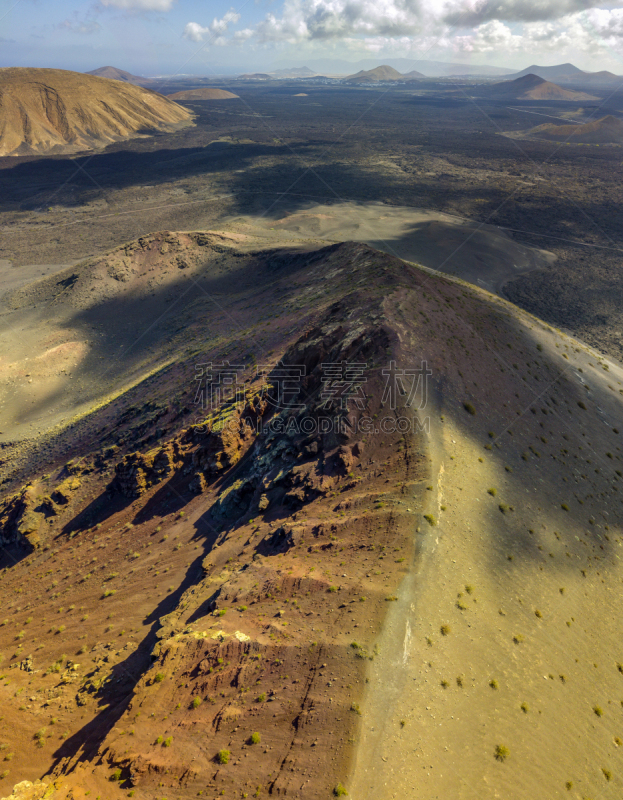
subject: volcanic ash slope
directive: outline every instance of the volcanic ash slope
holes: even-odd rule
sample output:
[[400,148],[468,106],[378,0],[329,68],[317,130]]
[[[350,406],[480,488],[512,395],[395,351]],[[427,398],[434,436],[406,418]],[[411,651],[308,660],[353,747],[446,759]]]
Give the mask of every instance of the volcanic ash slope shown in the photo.
[[161,95],[142,87],[85,74],[54,69],[8,68],[0,70],[0,156],[71,153],[104,147],[113,142],[127,139],[149,130],[170,131],[191,124],[192,116],[189,111]]

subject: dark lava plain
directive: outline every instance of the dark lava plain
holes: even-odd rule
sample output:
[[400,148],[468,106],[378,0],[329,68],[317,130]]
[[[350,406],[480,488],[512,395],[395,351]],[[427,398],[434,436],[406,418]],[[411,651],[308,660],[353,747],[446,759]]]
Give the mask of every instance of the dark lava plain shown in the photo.
[[[189,103],[198,118],[196,127],[113,145],[103,151],[76,156],[0,158],[0,259],[9,259],[15,268],[35,264],[64,264],[99,253],[150,231],[218,228],[219,220],[238,214],[261,214],[276,217],[318,203],[369,201],[441,211],[510,229],[517,241],[552,251],[558,257],[554,266],[519,277],[504,287],[508,299],[619,359],[623,354],[623,216],[620,203],[623,151],[619,146],[582,146],[505,137],[502,132],[527,130],[554,117],[585,121],[623,113],[621,92],[604,94],[601,100],[585,104],[492,102],[476,84],[418,83],[411,87],[359,88],[291,81],[258,83],[231,81],[214,83],[239,95],[239,100]],[[186,81],[155,87],[167,94],[193,87]]]

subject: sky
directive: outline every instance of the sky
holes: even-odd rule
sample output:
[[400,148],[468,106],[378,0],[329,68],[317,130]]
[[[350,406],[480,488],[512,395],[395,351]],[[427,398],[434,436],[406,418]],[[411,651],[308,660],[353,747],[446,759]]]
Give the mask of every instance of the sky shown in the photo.
[[522,69],[531,64],[551,65],[569,61],[588,71],[607,69],[623,75],[623,1],[606,3],[583,0],[89,0],[0,0],[0,66],[26,66],[63,68],[84,71],[110,65],[141,75],[209,75],[215,73],[270,69],[273,64],[300,66],[313,59],[330,57],[348,60],[397,58],[430,59]]

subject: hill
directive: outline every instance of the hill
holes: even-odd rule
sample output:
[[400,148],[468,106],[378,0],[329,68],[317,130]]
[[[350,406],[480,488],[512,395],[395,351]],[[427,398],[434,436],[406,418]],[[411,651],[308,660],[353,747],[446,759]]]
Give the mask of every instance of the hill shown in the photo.
[[[191,798],[248,794],[323,800],[335,793],[360,798],[441,797],[477,796],[549,800],[573,788],[578,797],[620,796],[621,624],[620,620],[622,459],[623,369],[580,343],[490,293],[351,241],[318,248],[301,240],[277,247],[242,234],[160,231],[14,291],[8,306],[49,325],[63,307],[62,336],[41,335],[50,359],[73,336],[73,390],[124,375],[82,415],[71,415],[49,435],[32,441],[31,456],[2,460],[0,597],[5,613],[0,629],[3,770],[0,786],[5,797],[21,781],[45,780],[29,790],[29,800],[128,796]],[[55,407],[61,394],[53,385],[41,407]],[[32,376],[17,370],[10,380],[31,386]]]
[[7,156],[71,153],[104,147],[113,142],[131,138],[147,130],[171,130],[190,124],[192,117],[189,111],[163,96],[144,88],[117,81],[63,70],[18,68],[0,70],[0,155]]
[[411,80],[419,80],[426,79],[426,76],[420,72],[416,70],[412,70],[402,75],[402,80],[408,81]]
[[138,85],[148,84],[152,81],[148,78],[134,75],[126,71],[110,66],[106,66],[84,73],[86,74],[121,81]]
[[342,79],[346,82],[355,83],[382,82],[387,81],[398,81],[403,80],[403,75],[393,68],[386,65],[382,65],[373,69],[359,72]]
[[288,68],[278,69],[271,73],[276,78],[286,79],[289,78],[299,78],[312,77],[317,74],[307,67],[305,66],[298,68]]
[[531,74],[536,75],[546,80],[559,83],[592,84],[607,84],[616,81],[620,81],[621,78],[608,71],[601,71],[593,73],[586,72],[581,70],[570,63],[567,63],[559,65],[544,67],[533,65],[515,74],[509,75],[507,79],[512,80]]
[[550,140],[591,144],[610,144],[623,142],[623,121],[610,115],[595,121],[580,125],[566,125],[546,124],[538,126],[528,131],[527,135]]
[[[515,71],[511,69],[486,65],[445,62],[430,60],[421,60],[409,58],[389,58],[385,63],[402,73],[415,69],[420,71],[427,76],[477,75],[482,76],[505,76]],[[365,71],[375,68],[379,62],[372,58],[363,59],[355,62],[334,58],[324,58],[308,61],[307,65],[317,74],[349,75],[361,70]],[[277,63],[272,68],[279,68],[289,66],[289,64]]]
[[172,100],[176,102],[181,102],[191,100],[226,100],[239,98],[239,96],[226,90],[215,88],[207,88],[201,88],[181,91],[168,95],[168,99]]
[[273,76],[269,74],[265,73],[252,73],[250,74],[243,74],[238,76],[238,80],[258,80],[262,81],[267,80],[273,80]]
[[483,89],[488,95],[510,99],[523,100],[560,100],[576,102],[594,100],[599,99],[586,93],[564,89],[534,74],[529,74],[514,80],[497,83]]

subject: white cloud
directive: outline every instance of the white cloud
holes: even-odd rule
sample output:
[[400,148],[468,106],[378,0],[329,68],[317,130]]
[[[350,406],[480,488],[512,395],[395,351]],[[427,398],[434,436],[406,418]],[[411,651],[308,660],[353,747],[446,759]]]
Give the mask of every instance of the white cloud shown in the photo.
[[[565,16],[601,6],[605,4],[603,0],[452,0],[445,4],[443,18],[448,24],[464,27],[471,27],[493,20],[513,22],[531,22],[557,20]],[[618,0],[614,0],[607,5],[612,6],[622,5]]]
[[100,0],[101,4],[107,7],[112,7],[125,10],[148,11],[158,11],[165,12],[171,10],[176,0]]
[[[614,58],[617,52],[623,52],[623,0],[283,0],[278,9],[266,14],[258,24],[231,33],[230,26],[240,20],[240,15],[232,9],[224,17],[204,26],[196,22],[189,22],[184,29],[184,37],[196,42],[208,40],[213,44],[277,46],[288,43],[300,49],[304,44],[315,50],[338,47],[351,53],[374,53],[382,57],[434,53],[434,58],[446,55],[484,55],[499,61],[512,54],[518,60],[575,60],[584,56],[590,59]],[[109,3],[130,3],[132,0],[103,0]],[[144,3],[156,4],[158,0],[140,0]],[[169,4],[174,0],[159,0]]]
[[[475,47],[487,47],[487,43],[507,36],[502,27],[505,22],[530,24],[553,21],[591,10],[601,13],[602,0],[285,0],[279,13],[269,13],[255,28],[257,40],[264,43],[281,41],[293,43],[304,41],[342,39],[349,37],[395,37],[435,35],[441,36],[452,28],[462,30],[477,27],[480,32],[480,37]],[[623,5],[623,0],[611,0],[610,7]]]
[[242,16],[231,8],[221,19],[216,18],[208,25],[204,27],[195,22],[190,22],[184,27],[183,37],[195,42],[201,42],[206,36],[210,37],[211,43],[216,44],[226,44],[224,36],[228,31],[230,25],[237,23]]

